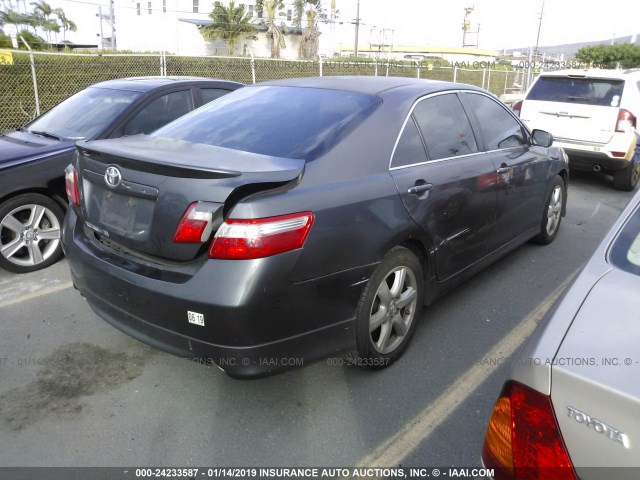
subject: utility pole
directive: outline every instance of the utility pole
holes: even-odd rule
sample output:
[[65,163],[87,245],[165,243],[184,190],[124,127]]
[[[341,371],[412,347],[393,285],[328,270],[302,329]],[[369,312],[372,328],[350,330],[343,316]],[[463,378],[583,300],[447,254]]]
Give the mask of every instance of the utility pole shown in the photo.
[[98,13],[100,28],[100,49],[104,49],[104,43],[103,24],[103,20],[102,7],[98,6]]
[[539,54],[539,43],[541,28],[544,11],[544,8],[545,0],[542,0],[542,5],[540,14],[539,19],[539,23],[536,42],[533,61],[535,62],[536,58]]
[[360,17],[359,13],[360,9],[360,0],[357,0],[357,10],[355,22],[355,56],[357,60],[358,54],[359,31],[360,21]]
[[114,4],[115,0],[110,0],[110,12],[111,34],[111,48],[112,50],[116,50],[115,27],[115,19]]

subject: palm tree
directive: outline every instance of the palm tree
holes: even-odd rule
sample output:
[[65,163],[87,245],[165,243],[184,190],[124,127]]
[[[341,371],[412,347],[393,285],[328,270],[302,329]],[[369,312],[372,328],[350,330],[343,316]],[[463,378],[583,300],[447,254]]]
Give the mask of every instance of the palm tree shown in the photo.
[[21,30],[20,26],[26,24],[27,20],[26,16],[20,13],[16,10],[8,9],[9,10],[0,12],[0,24],[7,24],[14,25],[19,33],[20,29]]
[[314,58],[318,55],[319,45],[319,30],[317,24],[317,19],[318,11],[311,9],[306,10],[307,22],[307,27],[303,30],[300,45],[300,57],[307,59]]
[[236,43],[244,36],[247,38],[255,38],[256,27],[252,23],[252,17],[242,4],[236,8],[234,0],[231,0],[227,8],[219,2],[215,3],[213,11],[209,16],[213,21],[213,23],[200,28],[200,32],[206,40],[221,39],[225,41],[227,45],[228,54],[232,56]]
[[[38,0],[34,2],[29,3],[34,7],[34,15],[41,17],[39,25],[44,31],[46,35],[48,44],[50,42],[50,32],[55,30],[53,28],[53,24],[50,18],[53,13],[53,8],[44,0]],[[57,27],[57,31],[59,31],[59,26],[57,26],[57,22],[54,23]]]
[[59,18],[60,25],[63,30],[63,40],[66,41],[66,31],[70,31],[74,32],[77,31],[77,26],[74,22],[67,18],[62,8],[57,8],[52,12]]
[[276,18],[284,7],[284,3],[283,0],[264,0],[260,2],[259,13],[262,9],[262,5],[263,3],[267,15],[263,22],[266,25],[267,29],[266,35],[270,42],[271,46],[271,58],[279,58],[281,48],[286,48],[284,36],[289,31],[283,21],[279,26]]

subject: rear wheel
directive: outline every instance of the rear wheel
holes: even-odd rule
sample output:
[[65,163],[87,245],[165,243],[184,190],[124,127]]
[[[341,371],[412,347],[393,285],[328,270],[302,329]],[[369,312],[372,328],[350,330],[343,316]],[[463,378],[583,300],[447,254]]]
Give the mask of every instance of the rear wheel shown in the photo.
[[410,250],[402,247],[395,247],[385,257],[371,277],[361,297],[357,312],[357,346],[359,356],[364,360],[363,365],[375,368],[384,368],[398,359],[406,348],[415,331],[422,305],[424,284],[420,262]]
[[625,168],[614,172],[614,188],[625,191],[632,191],[636,187],[640,173],[640,161],[635,163],[631,163]]
[[50,198],[40,194],[31,193],[17,196],[6,201],[0,207],[0,267],[15,273],[24,273],[42,269],[56,262],[62,256],[61,235],[61,228],[64,218],[64,211],[60,205]]
[[550,243],[555,239],[561,223],[565,192],[565,185],[563,180],[559,175],[555,178],[543,212],[541,221],[540,232],[533,240],[536,243],[545,245]]

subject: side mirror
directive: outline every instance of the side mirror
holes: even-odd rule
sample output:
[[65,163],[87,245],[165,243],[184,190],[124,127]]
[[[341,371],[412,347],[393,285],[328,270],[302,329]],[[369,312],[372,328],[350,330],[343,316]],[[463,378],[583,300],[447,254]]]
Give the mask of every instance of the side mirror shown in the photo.
[[553,144],[553,138],[552,134],[544,130],[534,129],[532,132],[532,145],[536,146],[549,147]]

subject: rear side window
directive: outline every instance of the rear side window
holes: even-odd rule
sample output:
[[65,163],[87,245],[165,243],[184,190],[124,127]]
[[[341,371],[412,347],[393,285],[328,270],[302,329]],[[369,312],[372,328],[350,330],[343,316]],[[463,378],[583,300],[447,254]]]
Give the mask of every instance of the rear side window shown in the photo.
[[419,102],[414,109],[414,115],[425,142],[429,158],[433,160],[478,152],[476,141],[468,118],[456,94],[444,94],[428,98]]
[[395,167],[411,165],[426,162],[427,158],[425,148],[412,115],[408,120],[400,137],[394,153],[391,166]]
[[619,107],[621,101],[625,80],[584,78],[562,77],[543,77],[538,79],[527,96],[526,100],[533,100],[605,106]]
[[519,122],[503,107],[495,101],[483,95],[468,93],[464,97],[468,102],[478,121],[479,127],[487,150],[495,150],[516,147],[527,143],[524,137],[522,128]]
[[201,88],[202,101],[203,105],[208,103],[230,92],[226,89],[208,88]]
[[268,86],[242,88],[210,103],[157,131],[154,135],[278,157],[312,160],[324,154],[344,138],[380,104],[380,99],[372,95],[343,91],[313,88]]
[[628,222],[618,235],[615,240],[610,251],[610,262],[616,267],[633,274],[640,276],[640,207],[632,215]]
[[193,104],[190,90],[185,90],[168,93],[152,101],[142,108],[125,127],[124,131],[125,135],[147,134],[165,125],[175,119],[193,110]]

